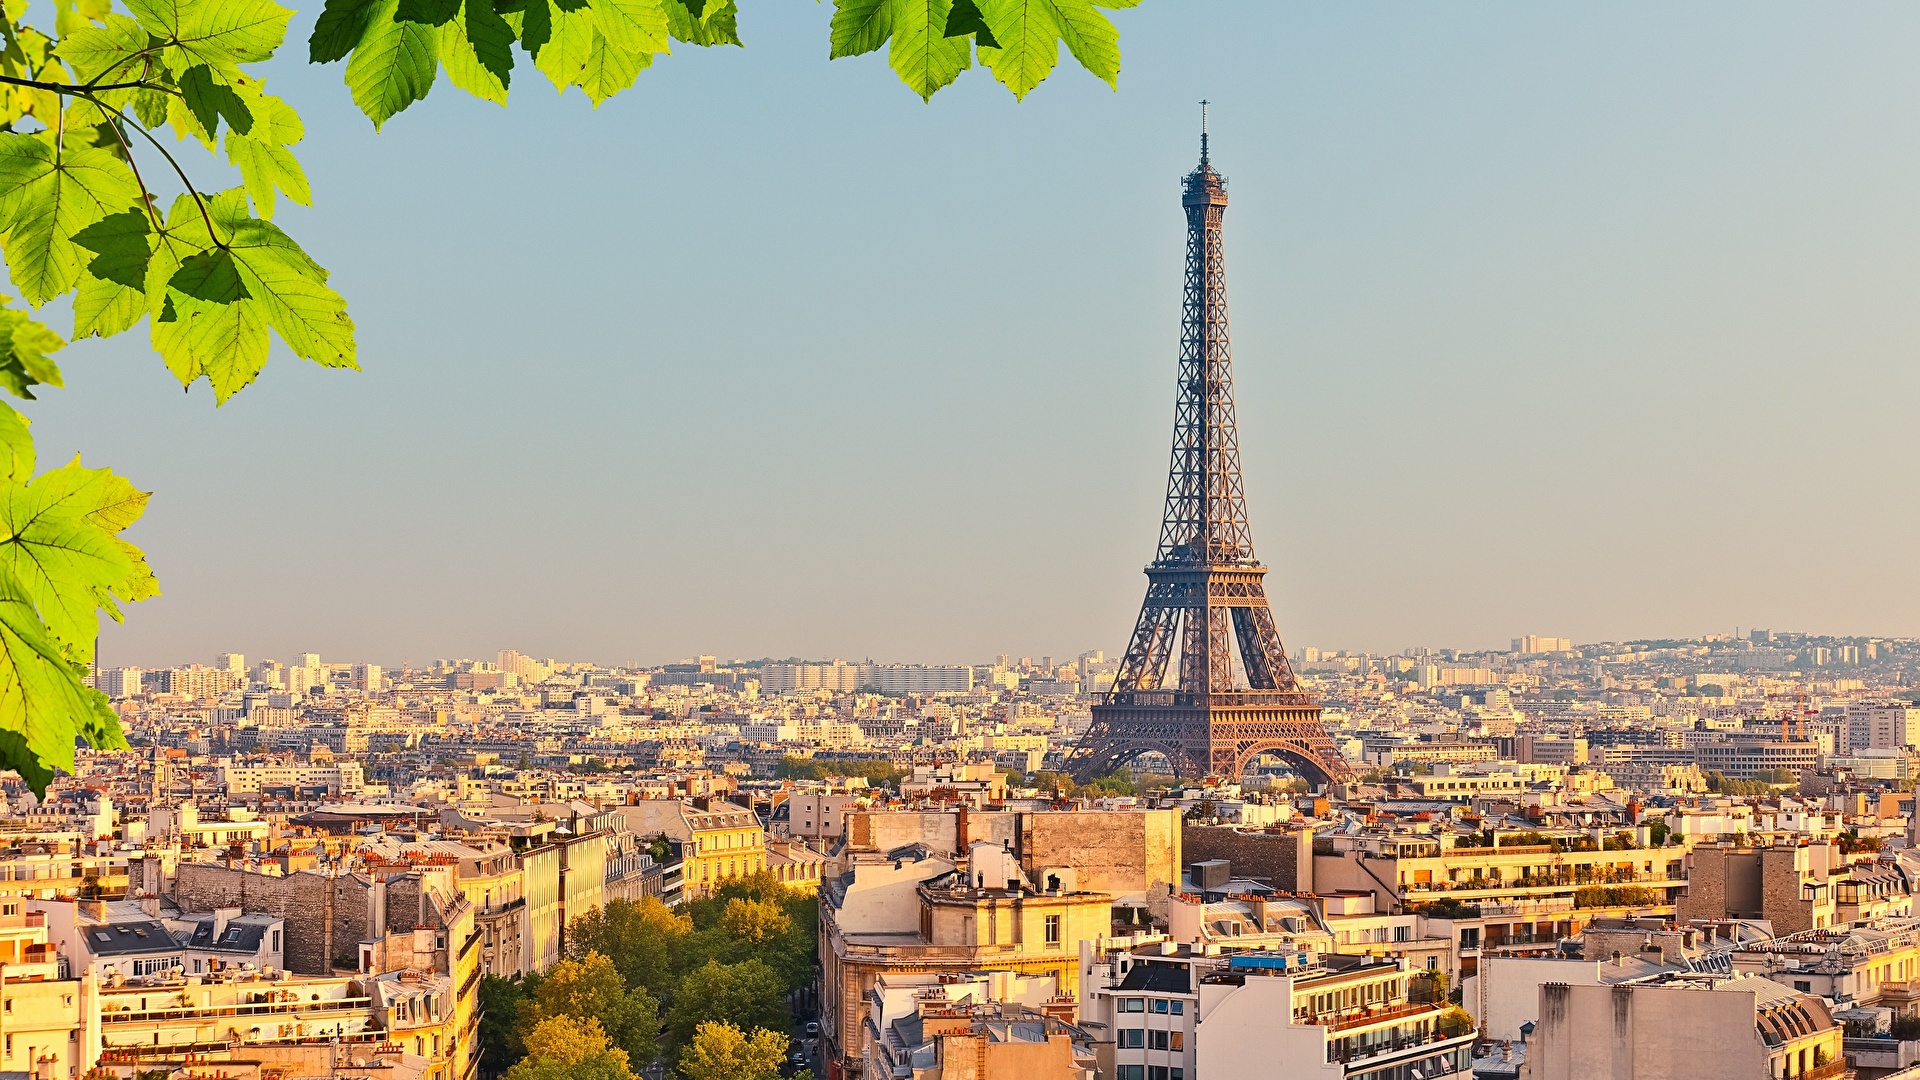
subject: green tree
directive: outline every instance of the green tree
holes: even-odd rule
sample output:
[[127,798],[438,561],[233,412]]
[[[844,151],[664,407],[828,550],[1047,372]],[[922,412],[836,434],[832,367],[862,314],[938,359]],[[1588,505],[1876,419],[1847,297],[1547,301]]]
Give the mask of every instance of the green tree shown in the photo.
[[518,1029],[520,1014],[529,997],[527,986],[517,981],[489,975],[482,978],[479,988],[479,998],[482,1014],[479,1035],[482,1062],[488,1068],[496,1072],[525,1055],[525,1048]]
[[[259,67],[280,52],[293,11],[270,0],[118,0],[52,0],[35,26],[23,1],[0,10],[0,196],[0,244],[14,289],[33,309],[69,297],[73,339],[115,336],[145,324],[152,348],[184,387],[205,379],[219,405],[259,377],[275,337],[294,355],[330,368],[357,368],[357,330],[326,269],[272,220],[283,199],[307,206],[314,196],[295,149],[304,141],[304,123],[291,102],[266,92]],[[71,770],[76,736],[101,749],[127,746],[107,698],[81,681],[93,656],[99,612],[121,619],[120,605],[157,595],[159,589],[140,552],[117,536],[144,511],[147,495],[108,471],[70,466],[37,474],[26,418],[0,404],[0,761],[40,795],[56,770]],[[505,105],[516,65],[533,67],[562,92],[576,86],[596,108],[677,45],[708,47],[743,43],[734,0],[326,0],[306,45],[312,64],[339,64],[351,98],[377,130],[444,80],[465,93]],[[1062,45],[1081,66],[1112,86],[1119,73],[1118,32],[1102,9],[1135,6],[1137,0],[837,0],[825,31],[833,59],[881,51],[905,85],[926,99],[978,62],[1020,99],[1055,70]],[[24,312],[0,307],[0,389],[32,401],[34,388],[63,385],[56,355],[68,342]],[[240,185],[215,191],[166,146],[189,138],[239,172]]]
[[791,1027],[791,1015],[785,998],[789,989],[772,968],[756,958],[733,964],[711,961],[686,976],[667,1018],[667,1028],[674,1045],[683,1047],[689,1044],[702,1023],[730,1024],[744,1031],[757,1027],[781,1032]]
[[654,897],[643,897],[640,901],[615,900],[570,922],[568,930],[568,955],[579,961],[592,953],[611,958],[627,987],[642,987],[658,999],[670,1002],[676,980],[675,956],[695,929],[689,915],[673,910]]
[[533,1052],[533,1031],[543,1023],[560,1016],[595,1020],[603,1027],[608,1038],[630,1061],[643,1065],[653,1060],[658,1054],[660,1011],[657,999],[643,987],[629,989],[609,957],[590,952],[579,960],[564,960],[555,966],[533,992],[533,1000],[521,1010],[520,1030],[530,1056]]
[[772,899],[760,900],[732,898],[727,901],[722,917],[722,928],[731,938],[756,945],[764,945],[778,938],[785,937],[792,928],[792,921],[778,901]]
[[507,1080],[637,1080],[625,1051],[611,1045],[612,1041],[597,1019],[560,1014],[541,1021],[526,1034],[527,1057],[507,1072]]
[[777,1080],[788,1049],[789,1041],[785,1035],[767,1029],[755,1029],[749,1034],[734,1024],[702,1022],[681,1052],[678,1062],[678,1071],[685,1080]]

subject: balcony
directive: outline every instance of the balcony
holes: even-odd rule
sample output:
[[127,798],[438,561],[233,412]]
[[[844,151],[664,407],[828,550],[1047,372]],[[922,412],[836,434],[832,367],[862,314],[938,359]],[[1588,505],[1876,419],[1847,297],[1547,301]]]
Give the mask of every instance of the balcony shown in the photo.
[[1798,1075],[1795,1080],[1836,1080],[1846,1074],[1848,1064],[1844,1056],[1833,1060],[1824,1065],[1818,1066]]
[[[367,1010],[372,1000],[366,997],[354,997],[317,1001],[289,1001],[203,1006],[194,1005],[142,1010],[107,1011],[107,1006],[116,1002],[116,998],[110,997],[104,1000],[100,1019],[103,1024],[185,1020],[212,1017],[233,1017],[281,1014],[334,1013]],[[149,996],[162,996],[170,992],[177,994],[177,988],[154,989]]]
[[1345,1054],[1336,1054],[1337,1047],[1329,1044],[1327,1061],[1349,1064],[1422,1048],[1437,1049],[1470,1045],[1478,1035],[1470,1029],[1462,1033],[1450,1034],[1436,1031],[1421,1035],[1410,1035],[1377,1044]]
[[1336,1014],[1328,1014],[1303,1020],[1307,1025],[1325,1027],[1330,1035],[1423,1014],[1431,1014],[1436,1016],[1445,1010],[1436,1005],[1422,1002],[1404,1004],[1386,1009],[1369,1009],[1351,1010]]

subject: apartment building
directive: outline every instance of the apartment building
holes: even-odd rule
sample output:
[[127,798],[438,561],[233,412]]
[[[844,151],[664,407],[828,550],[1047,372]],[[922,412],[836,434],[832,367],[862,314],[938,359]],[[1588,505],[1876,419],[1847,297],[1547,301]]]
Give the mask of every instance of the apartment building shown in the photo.
[[1785,936],[1836,924],[1839,898],[1838,883],[1849,875],[1835,848],[1828,843],[1783,843],[1769,847],[1745,847],[1730,843],[1700,844],[1687,857],[1687,887],[1677,901],[1677,915],[1681,920],[1735,918],[1768,919],[1777,935]]
[[1920,747],[1920,708],[1903,702],[1883,701],[1863,701],[1845,703],[1840,731],[1843,737],[1835,748],[1839,754],[1855,753],[1867,749],[1901,750]]
[[[833,842],[844,834],[847,812],[866,807],[871,797],[864,795],[802,790],[794,793],[785,803],[784,831],[790,838],[821,843]],[[776,811],[775,826],[778,832],[782,823]]]
[[1310,874],[1294,888],[1323,894],[1370,893],[1377,912],[1424,914],[1426,934],[1452,938],[1462,974],[1471,974],[1480,956],[1544,955],[1596,918],[1672,914],[1676,896],[1686,884],[1684,848],[1644,846],[1636,832],[1583,832],[1479,834],[1465,847],[1453,836],[1410,833],[1340,835],[1314,838]]
[[1284,1062],[1287,1074],[1339,1080],[1449,1080],[1468,1076],[1474,1032],[1464,1014],[1443,1005],[1408,1000],[1413,971],[1400,959],[1325,954],[1268,943],[1245,951],[1214,944],[1200,951],[1169,941],[1134,938],[1083,945],[1083,1026],[1097,1039],[1096,1050],[1114,1080],[1230,1080],[1272,1077],[1277,1062]]
[[1074,870],[1061,866],[1039,868],[1031,879],[1008,848],[982,841],[959,860],[941,858],[918,846],[856,860],[848,871],[826,883],[820,892],[823,1054],[840,1076],[859,1075],[865,1066],[859,1056],[869,994],[882,978],[897,973],[1008,971],[1053,978],[1063,995],[1073,996],[1078,984],[1078,942],[1111,933],[1113,896],[1077,887]]
[[1057,1016],[1014,1003],[927,1000],[919,1001],[913,1013],[893,1022],[868,1064],[865,1080],[894,1080],[908,1076],[916,1080],[1095,1080],[1096,1070],[1091,1035]]
[[643,838],[663,835],[682,844],[682,896],[690,901],[711,894],[727,881],[766,871],[769,857],[764,830],[758,817],[748,808],[722,799],[702,800],[644,800],[614,811],[626,829]]
[[1920,919],[1898,917],[1860,926],[1835,926],[1745,943],[1731,955],[1733,972],[1764,978],[1801,993],[1812,994],[1856,1008],[1891,1008],[1907,1016],[1920,1004]]

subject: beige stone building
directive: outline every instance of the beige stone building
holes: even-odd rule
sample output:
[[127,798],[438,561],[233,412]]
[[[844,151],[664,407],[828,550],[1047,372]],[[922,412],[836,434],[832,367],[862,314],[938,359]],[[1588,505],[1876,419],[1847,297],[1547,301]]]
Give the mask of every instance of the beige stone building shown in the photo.
[[1090,1042],[1082,1031],[1059,1019],[1018,1005],[929,1003],[893,1030],[897,1041],[884,1042],[885,1057],[869,1066],[869,1080],[1013,1080],[1094,1080],[1095,1073]]
[[1844,1032],[1819,998],[1795,992],[1767,980],[1748,977],[1719,981],[1705,979],[1659,984],[1585,985],[1547,984],[1539,989],[1539,1017],[1518,1080],[1835,1080],[1845,1074]]
[[729,880],[750,876],[769,868],[769,854],[766,835],[757,816],[746,807],[720,799],[704,800],[644,800],[614,811],[629,831],[642,838],[663,835],[682,844],[683,852],[683,898],[690,900],[710,895]]
[[1008,971],[1050,978],[1069,1002],[1077,991],[1079,941],[1106,937],[1113,921],[1114,897],[1108,893],[1081,888],[1066,866],[1040,867],[1028,875],[1010,849],[982,841],[957,860],[937,857],[920,846],[862,858],[822,888],[821,929],[823,1053],[832,1076],[858,1076],[865,1067],[859,1055],[869,995],[880,978],[897,973]]

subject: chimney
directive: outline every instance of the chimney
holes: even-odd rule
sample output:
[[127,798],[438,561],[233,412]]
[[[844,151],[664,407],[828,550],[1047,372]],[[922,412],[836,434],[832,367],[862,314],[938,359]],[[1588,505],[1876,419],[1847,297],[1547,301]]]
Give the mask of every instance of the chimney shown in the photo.
[[139,898],[139,905],[143,913],[150,918],[159,918],[161,913],[160,900],[159,896],[151,893],[143,893]]

